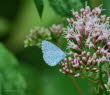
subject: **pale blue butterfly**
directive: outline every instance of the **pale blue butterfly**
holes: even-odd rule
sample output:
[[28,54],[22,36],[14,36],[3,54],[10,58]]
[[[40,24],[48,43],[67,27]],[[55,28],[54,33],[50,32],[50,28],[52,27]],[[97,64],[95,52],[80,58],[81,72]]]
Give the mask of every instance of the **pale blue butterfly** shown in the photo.
[[42,46],[43,58],[46,63],[51,66],[54,66],[58,64],[61,60],[65,58],[66,54],[59,48],[50,42],[48,41],[42,41]]

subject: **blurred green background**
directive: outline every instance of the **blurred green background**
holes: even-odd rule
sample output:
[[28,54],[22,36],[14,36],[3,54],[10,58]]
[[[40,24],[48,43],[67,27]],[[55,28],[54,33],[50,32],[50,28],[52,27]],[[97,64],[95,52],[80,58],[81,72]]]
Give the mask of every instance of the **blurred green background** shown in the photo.
[[[65,23],[63,22],[67,20],[66,19],[63,13],[64,11],[66,14],[66,9],[70,6],[66,6],[66,5],[68,1],[66,0],[43,0],[43,5],[44,5],[42,13],[42,17],[40,17],[35,4],[34,0],[0,0],[0,95],[94,95],[91,91],[91,87],[92,83],[86,80],[78,78],[73,80],[68,76],[66,76],[62,74],[58,71],[58,67],[49,67],[43,60],[42,55],[41,48],[36,47],[32,47],[24,48],[24,41],[26,36],[29,32],[29,30],[35,26],[41,26],[48,27],[52,25],[53,24],[58,24]],[[110,1],[108,0],[88,0],[88,4],[93,8],[103,3],[103,8],[108,10],[103,12],[109,15],[110,13],[110,9],[109,11],[110,5],[109,6]],[[76,2],[82,6],[84,6],[84,4],[86,0],[82,0],[76,1],[78,0],[74,0],[72,1]],[[72,5],[70,5],[74,8],[76,8],[76,6]],[[67,10],[67,12],[71,12],[69,11]],[[39,5],[39,3],[36,4]],[[61,2],[64,1],[63,3]],[[64,10],[62,9],[65,8]]]

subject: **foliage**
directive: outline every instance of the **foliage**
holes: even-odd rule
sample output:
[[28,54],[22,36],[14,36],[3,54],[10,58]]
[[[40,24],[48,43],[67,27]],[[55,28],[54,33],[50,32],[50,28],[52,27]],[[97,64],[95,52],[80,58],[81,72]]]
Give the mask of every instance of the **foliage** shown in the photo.
[[26,85],[24,78],[21,74],[18,69],[18,62],[14,56],[7,50],[6,50],[2,44],[0,44],[0,95],[14,95],[16,94],[21,95],[25,95]]
[[[0,45],[0,95],[53,95],[80,95],[77,89],[80,88],[80,89],[84,95],[95,95],[90,92],[91,88],[90,89],[92,83],[80,78],[76,78],[75,81],[75,85],[70,79],[70,77],[61,74],[57,71],[58,67],[52,68],[44,64],[42,57],[41,49],[35,46],[31,47],[24,48],[23,44],[25,37],[29,34],[29,30],[34,26],[40,27],[40,28],[44,27],[50,31],[52,37],[51,41],[57,45],[63,50],[65,51],[67,42],[61,37],[57,42],[56,37],[54,32],[53,34],[49,27],[53,24],[59,24],[63,23],[65,27],[67,24],[64,16],[71,17],[71,11],[72,9],[79,10],[80,5],[81,6],[85,6],[85,1],[88,1],[89,5],[93,8],[102,4],[104,9],[108,9],[103,11],[106,15],[109,15],[109,10],[110,6],[109,4],[109,0],[55,0],[23,0],[13,0],[9,1],[5,0],[0,0],[0,42],[4,43]],[[98,88],[91,89],[98,95],[105,94],[99,92],[100,85],[95,84],[93,87],[98,86]],[[19,89],[20,91],[15,93],[11,92],[9,93],[2,91],[5,89]],[[104,81],[106,84],[107,80],[107,77],[103,75]],[[103,64],[102,68],[103,71],[107,71],[104,65]],[[105,86],[109,91],[109,85],[105,84]],[[108,66],[107,66],[109,70],[110,67]],[[41,2],[39,7],[39,2]],[[39,17],[39,16],[43,18],[39,18]],[[100,92],[103,91],[102,89]],[[5,45],[6,47],[3,46]],[[92,75],[87,75],[90,76]]]
[[36,5],[36,7],[39,13],[40,17],[42,16],[43,9],[44,7],[43,0],[34,0]]
[[[49,0],[50,5],[54,10],[55,12],[63,16],[66,15],[70,16],[71,15],[69,11],[73,9],[74,8],[76,10],[78,10],[82,5],[80,1],[81,0]],[[43,9],[43,0],[35,0],[35,3],[38,10],[40,17],[42,15]]]
[[64,15],[69,15],[67,16],[71,15],[70,12],[74,7],[74,10],[78,10],[82,5],[80,1],[81,0],[49,0],[49,2],[53,9],[59,14],[63,16]]

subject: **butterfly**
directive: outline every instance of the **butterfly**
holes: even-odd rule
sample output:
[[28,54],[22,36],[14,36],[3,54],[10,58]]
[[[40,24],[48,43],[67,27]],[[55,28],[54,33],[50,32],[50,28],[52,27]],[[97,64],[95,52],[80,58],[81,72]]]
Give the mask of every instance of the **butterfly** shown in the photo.
[[58,64],[61,60],[65,58],[66,54],[59,48],[55,45],[48,41],[42,41],[42,46],[43,58],[46,63],[51,66],[54,66]]

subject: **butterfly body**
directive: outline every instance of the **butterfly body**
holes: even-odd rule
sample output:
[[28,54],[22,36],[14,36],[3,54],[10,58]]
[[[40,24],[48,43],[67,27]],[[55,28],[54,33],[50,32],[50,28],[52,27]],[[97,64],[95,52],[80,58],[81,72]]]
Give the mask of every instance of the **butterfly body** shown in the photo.
[[42,41],[42,46],[43,58],[44,60],[48,65],[53,66],[57,65],[61,60],[65,58],[66,54],[59,48],[50,42],[46,41]]

